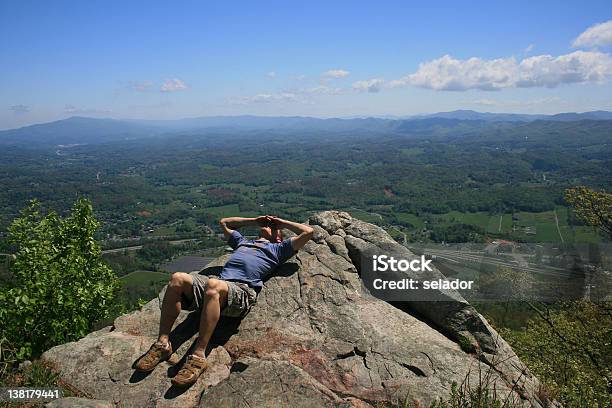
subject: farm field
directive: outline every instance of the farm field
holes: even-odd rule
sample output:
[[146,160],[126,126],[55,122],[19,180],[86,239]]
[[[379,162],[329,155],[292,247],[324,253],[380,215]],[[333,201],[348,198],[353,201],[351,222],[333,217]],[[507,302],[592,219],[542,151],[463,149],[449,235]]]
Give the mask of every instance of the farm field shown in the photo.
[[[471,213],[465,213],[454,211],[448,213],[432,216],[433,222],[426,224],[426,220],[413,214],[403,213],[394,214],[397,219],[410,223],[417,227],[407,232],[414,232],[426,226],[433,228],[437,226],[448,227],[458,224],[467,224],[481,228],[487,236],[494,238],[502,238],[526,242],[577,243],[595,243],[603,241],[594,227],[570,225],[568,223],[568,209],[564,207],[557,207],[554,211],[536,212],[522,212],[491,215],[485,212]],[[354,216],[370,223],[373,217],[367,213],[357,212]],[[560,226],[558,230],[555,219],[555,212]],[[391,234],[397,237],[397,232]]]
[[125,286],[139,286],[148,285],[152,283],[156,283],[161,281],[166,282],[169,278],[169,274],[167,273],[152,271],[135,271],[119,278]]

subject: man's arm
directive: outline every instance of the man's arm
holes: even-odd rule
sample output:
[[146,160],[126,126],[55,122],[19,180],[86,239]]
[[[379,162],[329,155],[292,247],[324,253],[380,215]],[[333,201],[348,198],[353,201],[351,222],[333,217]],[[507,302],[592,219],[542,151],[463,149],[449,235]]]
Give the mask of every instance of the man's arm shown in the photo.
[[262,216],[254,218],[232,217],[222,218],[219,222],[224,234],[225,238],[228,239],[233,231],[241,227],[248,226],[261,226],[266,224],[270,219],[266,216]]
[[297,234],[297,236],[291,237],[292,242],[292,246],[295,252],[299,250],[312,238],[314,233],[314,229],[310,226],[294,222],[271,216],[268,216],[275,225],[277,229],[287,228]]

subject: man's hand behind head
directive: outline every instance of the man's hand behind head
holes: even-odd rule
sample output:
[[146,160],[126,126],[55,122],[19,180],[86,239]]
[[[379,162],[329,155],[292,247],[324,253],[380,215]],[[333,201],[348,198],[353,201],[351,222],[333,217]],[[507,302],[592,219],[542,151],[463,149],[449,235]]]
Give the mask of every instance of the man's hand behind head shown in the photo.
[[272,216],[270,215],[266,217],[269,217],[271,223],[273,223],[277,228],[281,228],[285,226],[287,223],[287,221],[283,219],[276,216]]
[[267,215],[263,215],[265,216],[259,216],[256,218],[256,222],[257,222],[259,226],[270,226],[271,222],[272,224],[271,216]]
[[286,228],[297,234],[297,235],[291,238],[293,248],[296,252],[303,247],[313,236],[314,231],[311,226],[298,223],[290,221],[274,216],[269,216],[274,224],[275,228],[279,229]]

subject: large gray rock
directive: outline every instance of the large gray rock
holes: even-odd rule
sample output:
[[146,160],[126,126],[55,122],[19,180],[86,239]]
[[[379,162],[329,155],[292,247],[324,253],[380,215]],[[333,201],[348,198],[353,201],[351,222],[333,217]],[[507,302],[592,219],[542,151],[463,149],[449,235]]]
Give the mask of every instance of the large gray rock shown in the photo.
[[90,399],[74,397],[65,397],[50,402],[45,404],[45,408],[114,408],[114,404],[108,401]]
[[[44,354],[43,358],[56,364],[64,381],[91,396],[124,407],[325,407],[369,407],[381,403],[400,401],[407,397],[412,403],[428,406],[435,399],[448,397],[453,382],[476,385],[484,377],[488,386],[501,396],[509,395],[526,406],[541,407],[547,403],[538,399],[539,382],[481,315],[456,292],[439,292],[444,302],[418,302],[392,305],[369,295],[360,282],[360,257],[373,251],[393,252],[408,258],[415,255],[395,242],[382,228],[356,220],[344,212],[329,211],[313,215],[308,222],[316,228],[315,239],[283,266],[267,282],[251,312],[241,321],[223,318],[213,338],[209,359],[211,367],[194,386],[185,391],[173,390],[167,377],[178,369],[169,363],[163,363],[147,376],[138,375],[130,368],[135,359],[147,350],[156,337],[159,314],[159,299],[152,300],[139,311],[118,318],[113,326],[90,334],[77,342],[54,347]],[[179,363],[196,337],[198,314],[182,312],[173,334],[173,345],[181,345],[170,363]],[[227,257],[221,257],[202,273],[217,273]],[[431,276],[442,276],[435,269]]]

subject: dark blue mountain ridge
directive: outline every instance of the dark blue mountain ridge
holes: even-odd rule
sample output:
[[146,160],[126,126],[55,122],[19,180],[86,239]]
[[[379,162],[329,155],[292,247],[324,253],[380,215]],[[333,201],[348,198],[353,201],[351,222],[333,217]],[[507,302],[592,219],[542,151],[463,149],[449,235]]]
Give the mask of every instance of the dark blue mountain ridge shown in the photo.
[[97,118],[73,116],[65,119],[8,130],[0,131],[0,145],[9,145],[51,146],[77,144],[92,144],[157,137],[167,137],[182,134],[223,134],[248,131],[317,132],[374,134],[391,133],[400,134],[425,131],[437,128],[451,129],[457,127],[481,128],[493,123],[526,123],[537,121],[568,122],[587,120],[595,121],[604,120],[612,120],[612,112],[604,111],[596,111],[580,113],[562,113],[554,115],[532,115],[480,112],[465,110],[458,110],[427,115],[415,116],[402,119],[393,119],[372,117],[356,118],[321,118],[294,116],[218,116],[200,117],[172,120],[148,120]]

